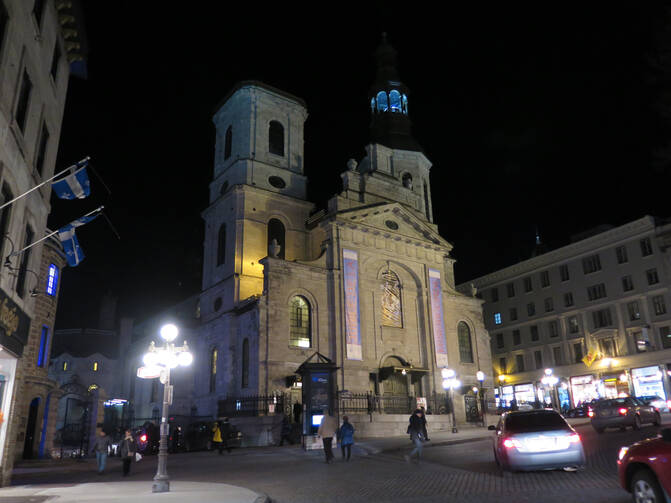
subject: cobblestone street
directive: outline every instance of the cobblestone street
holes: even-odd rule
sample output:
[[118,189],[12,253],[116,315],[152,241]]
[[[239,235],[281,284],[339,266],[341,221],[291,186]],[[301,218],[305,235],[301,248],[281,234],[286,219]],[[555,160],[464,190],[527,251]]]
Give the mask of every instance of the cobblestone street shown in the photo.
[[[637,431],[610,431],[598,436],[587,423],[576,428],[582,437],[588,459],[586,470],[575,473],[558,471],[526,473],[501,473],[493,461],[491,438],[469,439],[453,445],[428,444],[421,463],[405,463],[403,454],[410,446],[400,439],[396,448],[387,447],[382,453],[355,456],[350,463],[341,462],[338,451],[335,463],[325,464],[321,452],[304,453],[299,447],[242,449],[220,456],[213,452],[200,452],[170,456],[169,473],[173,480],[201,482],[221,482],[247,488],[266,494],[276,503],[385,502],[396,503],[421,501],[426,502],[546,502],[587,501],[591,503],[626,503],[631,497],[619,487],[615,461],[619,447],[656,434],[659,428],[647,427]],[[121,481],[120,463],[114,458],[110,463],[110,472],[103,477],[97,477],[91,460],[80,463],[68,462],[45,467],[21,468],[15,473],[14,484],[41,484]],[[156,469],[156,458],[151,456],[133,465],[132,480],[146,480],[149,485]]]

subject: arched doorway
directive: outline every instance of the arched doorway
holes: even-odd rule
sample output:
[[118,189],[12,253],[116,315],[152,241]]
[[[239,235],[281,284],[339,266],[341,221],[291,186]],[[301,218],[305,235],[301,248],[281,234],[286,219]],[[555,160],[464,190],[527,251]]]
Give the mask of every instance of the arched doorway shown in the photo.
[[40,402],[40,398],[36,397],[31,402],[29,407],[28,420],[26,428],[26,432],[23,456],[24,459],[31,459],[33,455],[34,442],[36,434],[37,416]]

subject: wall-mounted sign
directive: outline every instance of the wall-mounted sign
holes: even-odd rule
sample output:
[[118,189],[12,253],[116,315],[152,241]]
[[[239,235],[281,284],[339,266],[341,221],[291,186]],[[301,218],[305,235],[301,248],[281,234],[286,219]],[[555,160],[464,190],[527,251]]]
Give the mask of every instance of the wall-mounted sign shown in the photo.
[[21,357],[25,344],[27,343],[30,320],[29,316],[21,310],[18,306],[4,291],[0,290],[0,345]]
[[433,269],[429,269],[429,282],[431,305],[431,310],[436,358],[437,367],[448,367],[448,362],[447,347],[445,330],[444,317],[442,298],[442,289],[440,271]]
[[362,360],[362,345],[361,341],[358,290],[358,255],[356,251],[343,249],[343,269],[344,293],[346,332],[347,358],[351,360]]

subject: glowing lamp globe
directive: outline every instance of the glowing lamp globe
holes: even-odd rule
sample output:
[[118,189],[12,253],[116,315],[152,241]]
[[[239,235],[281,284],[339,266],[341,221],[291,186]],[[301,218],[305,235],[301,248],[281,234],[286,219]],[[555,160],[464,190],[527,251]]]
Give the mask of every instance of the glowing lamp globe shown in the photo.
[[152,351],[147,353],[146,353],[143,358],[143,363],[148,367],[152,367],[156,366],[159,362],[159,357],[157,353]]
[[167,324],[162,326],[160,330],[160,334],[163,339],[168,342],[172,342],[177,336],[179,332],[177,327],[173,324]]
[[193,355],[189,352],[182,352],[177,355],[177,357],[179,365],[184,366],[188,366],[192,363],[193,359]]

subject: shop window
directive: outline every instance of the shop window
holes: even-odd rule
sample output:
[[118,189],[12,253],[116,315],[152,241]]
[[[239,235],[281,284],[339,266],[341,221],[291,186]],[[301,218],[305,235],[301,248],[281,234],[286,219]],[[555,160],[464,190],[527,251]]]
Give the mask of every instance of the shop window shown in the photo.
[[655,395],[660,397],[663,399],[667,398],[664,389],[663,378],[663,374],[658,366],[649,366],[651,367],[638,368],[632,369],[631,374],[634,387],[634,394],[637,396],[646,396]]
[[294,296],[290,302],[290,333],[289,342],[291,346],[308,348],[311,347],[311,310],[309,302],[303,296]]
[[473,363],[473,354],[470,329],[467,324],[461,321],[458,325],[458,338],[460,355],[460,359],[461,363]]

